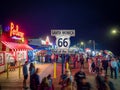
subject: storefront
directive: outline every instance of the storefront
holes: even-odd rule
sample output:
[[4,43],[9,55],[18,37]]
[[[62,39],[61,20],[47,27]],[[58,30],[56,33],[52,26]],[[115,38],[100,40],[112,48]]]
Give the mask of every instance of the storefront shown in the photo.
[[5,38],[1,37],[1,42],[0,40],[1,45],[0,58],[0,72],[2,72],[6,70],[6,64],[15,63],[15,67],[18,67],[19,62],[20,62],[22,66],[26,60],[27,62],[28,60],[28,52],[29,50],[33,50],[32,46],[31,48],[27,43],[25,43],[24,33],[20,32],[19,31],[18,25],[17,24],[15,28],[13,23],[11,23],[10,26],[10,33],[8,37],[8,35],[3,37],[7,37]]

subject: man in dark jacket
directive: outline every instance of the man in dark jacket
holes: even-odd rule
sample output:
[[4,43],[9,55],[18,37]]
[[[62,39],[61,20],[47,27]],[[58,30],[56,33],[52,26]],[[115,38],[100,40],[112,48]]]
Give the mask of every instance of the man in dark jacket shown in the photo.
[[81,70],[79,71],[75,74],[74,78],[77,84],[77,89],[80,83],[81,83],[83,78],[86,78],[86,74],[84,73],[83,69],[79,69]]
[[108,65],[108,61],[105,57],[102,61],[102,65],[104,70],[105,70],[105,74],[107,75]]
[[23,84],[23,88],[27,89],[28,88],[26,84],[26,81],[28,77],[28,73],[27,64],[28,63],[27,60],[23,66],[23,73],[24,77]]
[[103,90],[104,80],[104,76],[103,76],[101,71],[99,71],[95,79],[96,80],[97,88],[99,90]]
[[91,86],[89,82],[87,82],[86,78],[83,78],[81,83],[79,85],[77,89],[78,90],[90,90],[91,88]]
[[104,88],[103,90],[115,90],[114,84],[109,80],[109,76],[107,74],[104,78],[104,86],[103,84]]

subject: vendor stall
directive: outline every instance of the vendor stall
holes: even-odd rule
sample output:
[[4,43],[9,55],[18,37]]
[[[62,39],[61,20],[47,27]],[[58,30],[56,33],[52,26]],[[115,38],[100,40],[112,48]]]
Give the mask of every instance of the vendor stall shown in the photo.
[[6,33],[7,36],[3,36],[7,38],[5,38],[1,37],[1,42],[0,40],[2,51],[1,49],[0,56],[0,72],[5,71],[7,62],[9,65],[10,65],[14,63],[15,67],[18,67],[18,62],[22,63],[20,64],[23,65],[25,61],[28,61],[28,52],[29,50],[33,50],[33,48],[26,44],[28,43],[25,43],[24,38],[24,33],[20,32],[19,31],[18,25],[17,24],[15,29],[13,22],[12,24],[11,22],[10,27],[10,32],[9,37]]

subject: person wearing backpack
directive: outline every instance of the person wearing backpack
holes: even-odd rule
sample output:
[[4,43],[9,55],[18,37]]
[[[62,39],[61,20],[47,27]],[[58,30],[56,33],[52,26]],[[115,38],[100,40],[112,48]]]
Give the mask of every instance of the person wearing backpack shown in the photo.
[[31,77],[30,89],[33,90],[38,90],[38,89],[40,86],[40,76],[38,75],[39,71],[38,67],[35,72]]
[[82,70],[84,69],[80,69],[80,72],[79,70],[76,74],[75,72],[74,79],[76,82],[77,86],[77,90],[78,90],[79,86],[82,82],[82,79],[87,77],[86,76],[86,75],[84,71]]

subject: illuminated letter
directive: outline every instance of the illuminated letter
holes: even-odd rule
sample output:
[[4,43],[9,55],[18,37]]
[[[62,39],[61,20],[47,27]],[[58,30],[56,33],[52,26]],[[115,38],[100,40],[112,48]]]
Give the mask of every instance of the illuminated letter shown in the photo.
[[12,36],[12,32],[14,28],[14,25],[11,21],[10,26],[10,36]]

